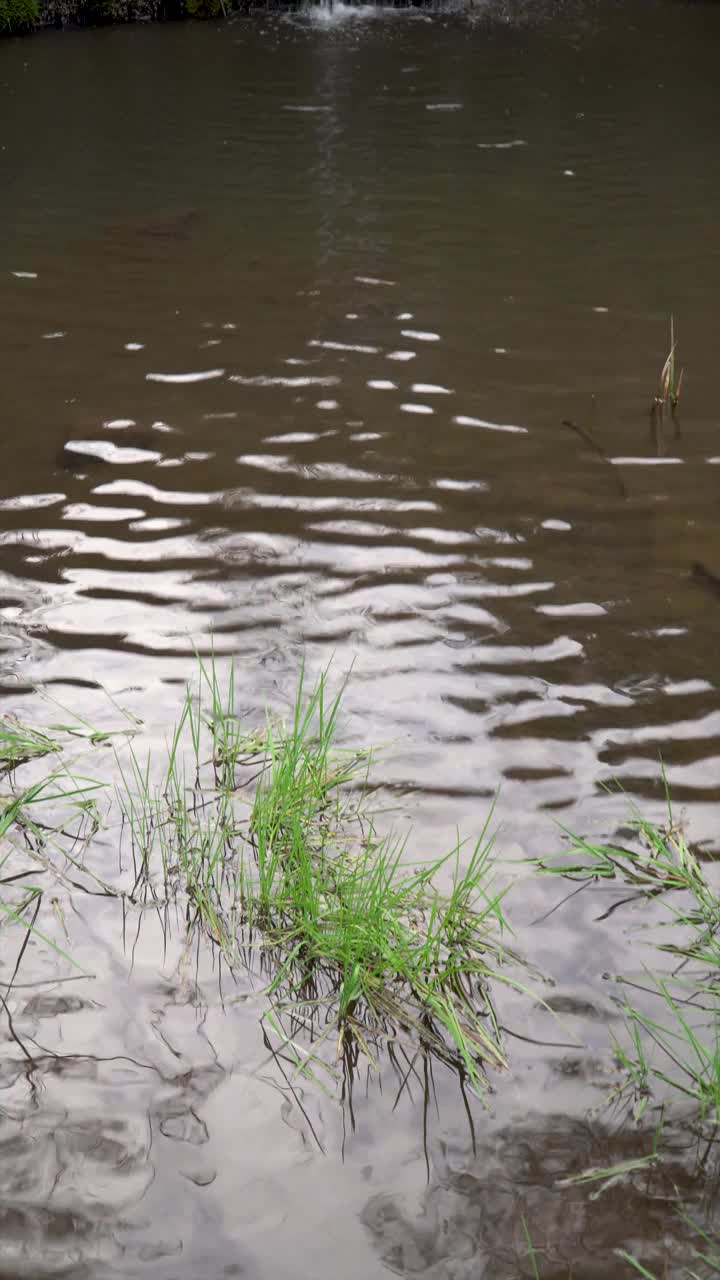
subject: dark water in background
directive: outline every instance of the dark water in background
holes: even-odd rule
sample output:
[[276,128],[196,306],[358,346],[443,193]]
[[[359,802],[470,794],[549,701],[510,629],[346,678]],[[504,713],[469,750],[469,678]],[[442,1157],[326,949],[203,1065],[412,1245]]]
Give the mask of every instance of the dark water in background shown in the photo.
[[[0,45],[0,360],[3,442],[0,560],[0,652],[4,710],[33,709],[32,682],[50,682],[58,699],[93,717],[104,705],[100,682],[162,735],[176,712],[194,638],[236,658],[245,704],[287,704],[301,663],[353,670],[344,725],[354,740],[393,742],[383,777],[420,844],[436,850],[481,827],[498,784],[499,849],[511,857],[556,846],[556,822],[611,834],[627,806],[601,786],[614,778],[655,817],[661,812],[659,754],[694,838],[717,845],[720,743],[718,596],[690,573],[695,560],[720,574],[716,300],[720,294],[718,79],[720,8],[709,4],[598,4],[478,6],[469,17],[345,11],[186,26],[50,34]],[[593,907],[575,904],[536,937],[563,990],[593,1001],[597,1016],[572,1028],[591,1049],[566,1059],[523,1049],[472,1154],[462,1109],[451,1091],[432,1127],[427,1182],[418,1114],[370,1091],[340,1166],[341,1115],[326,1098],[309,1102],[329,1154],[324,1159],[268,1069],[251,1002],[222,1013],[209,972],[197,984],[144,943],[131,979],[114,908],[76,902],[78,958],[101,975],[67,1006],[63,986],[17,1005],[18,1024],[55,1052],[98,1057],[48,1058],[38,1099],[7,1048],[0,1094],[0,1276],[379,1276],[390,1272],[446,1279],[523,1274],[520,1216],[525,1206],[548,1275],[617,1275],[610,1248],[661,1241],[668,1212],[625,1190],[596,1202],[552,1187],[560,1173],[637,1153],[637,1135],[603,1139],[584,1117],[602,1095],[604,971],[621,967],[624,920],[590,930]],[[648,413],[674,312],[685,367],[681,431],[652,436]],[[515,918],[536,916],[543,888],[529,881]],[[612,461],[600,459],[562,419],[589,429]]]

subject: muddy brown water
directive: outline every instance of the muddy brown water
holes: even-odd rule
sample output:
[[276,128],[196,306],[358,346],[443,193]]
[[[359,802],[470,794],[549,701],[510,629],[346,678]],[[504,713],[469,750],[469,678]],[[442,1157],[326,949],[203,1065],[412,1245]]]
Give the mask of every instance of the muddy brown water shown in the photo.
[[[720,279],[717,52],[720,6],[688,3],[504,4],[455,15],[335,10],[197,26],[55,33],[0,44],[0,360],[3,436],[0,560],[1,709],[47,719],[36,684],[77,713],[108,723],[107,690],[162,741],[192,670],[192,640],[236,661],[244,707],[288,706],[300,665],[352,672],[342,730],[352,741],[389,743],[381,779],[415,848],[433,853],[481,827],[497,787],[498,850],[506,860],[557,847],[557,822],[600,835],[617,831],[630,798],[662,815],[659,757],[694,838],[717,847],[720,746],[718,622],[720,439],[716,326]],[[4,1277],[380,1277],[389,1273],[446,1280],[530,1274],[520,1223],[527,1216],[544,1277],[618,1275],[617,1246],[674,1275],[688,1253],[664,1195],[708,1205],[678,1131],[661,1186],[616,1188],[598,1200],[554,1185],[566,1173],[636,1155],[649,1141],[603,1111],[615,1010],[606,976],[632,961],[632,908],[598,924],[598,900],[582,896],[532,930],[559,892],[518,869],[511,909],[523,950],[553,976],[565,1049],[515,1043],[488,1116],[477,1108],[475,1152],[453,1080],[440,1078],[423,1143],[423,1103],[370,1080],[355,1088],[355,1133],[337,1100],[308,1089],[304,1100],[325,1155],[270,1061],[256,1025],[262,994],[243,982],[222,1001],[210,956],[187,960],[150,922],[131,948],[115,902],[68,893],[62,911],[75,959],[97,977],[78,981],[35,939],[26,952],[11,1009],[36,1062],[31,1072],[3,1023],[0,1069],[0,1274]],[[648,414],[674,313],[685,376],[679,424],[652,431]],[[530,1031],[526,1004],[508,997],[504,1015],[513,1029]],[[18,939],[5,937],[2,967],[9,972]],[[110,834],[97,857],[115,857]]]

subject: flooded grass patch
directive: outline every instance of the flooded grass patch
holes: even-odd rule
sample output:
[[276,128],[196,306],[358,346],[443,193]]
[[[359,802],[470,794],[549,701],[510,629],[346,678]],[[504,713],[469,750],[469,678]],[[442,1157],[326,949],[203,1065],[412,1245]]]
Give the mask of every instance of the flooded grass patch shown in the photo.
[[[407,841],[384,829],[369,782],[374,753],[343,748],[338,733],[342,692],[332,697],[325,675],[308,691],[302,678],[287,724],[268,716],[261,726],[249,730],[238,712],[234,672],[223,689],[214,662],[201,660],[161,759],[141,756],[132,739],[138,726],[105,733],[72,718],[43,730],[6,716],[0,723],[0,765],[10,789],[0,803],[0,905],[5,921],[71,956],[60,900],[50,886],[121,899],[123,914],[154,912],[166,940],[180,931],[186,953],[202,939],[235,977],[248,972],[265,995],[261,1021],[267,1042],[291,1063],[294,1075],[344,1087],[362,1062],[374,1069],[388,1060],[403,1080],[414,1072],[417,1055],[438,1059],[486,1102],[497,1074],[507,1069],[506,1037],[495,1004],[503,988],[544,1006],[530,990],[539,977],[514,948],[504,905],[510,884],[498,889],[489,824],[472,847],[458,840],[448,853],[413,862]],[[675,822],[669,800],[667,823],[658,826],[635,813],[628,844],[595,842],[568,833],[569,847],[560,859],[534,861],[536,872],[574,881],[573,893],[598,883],[627,885],[630,900],[656,903],[661,917],[643,937],[651,956],[638,975],[614,976],[623,1028],[608,1047],[616,1069],[609,1100],[627,1107],[635,1123],[669,1104],[690,1106],[699,1125],[720,1123],[720,902],[701,857]],[[104,745],[115,753],[114,783],[96,779],[85,757]],[[117,873],[96,857],[99,838],[117,847]],[[51,908],[56,938],[40,914],[46,897]],[[68,755],[81,740],[82,767]],[[15,774],[22,768],[32,776],[21,784]],[[48,755],[55,761],[48,773],[41,764]]]
[[[105,732],[70,717],[46,730],[3,719],[0,746],[10,789],[0,808],[2,913],[25,933],[10,989],[29,938],[45,943],[70,964],[72,955],[59,890],[117,898],[124,918],[155,913],[165,938],[182,937],[185,954],[202,941],[233,975],[249,974],[266,997],[261,1021],[267,1044],[299,1075],[347,1093],[358,1067],[391,1064],[404,1089],[419,1059],[442,1061],[484,1102],[508,1062],[495,999],[500,988],[528,994],[528,968],[512,948],[503,902],[507,887],[497,888],[488,824],[473,846],[458,841],[443,855],[412,862],[406,840],[379,828],[380,815],[368,780],[374,752],[343,749],[337,738],[342,693],[331,697],[325,676],[310,690],[302,680],[287,724],[268,716],[261,727],[248,730],[237,711],[234,673],[223,690],[213,661],[201,661],[162,756],[143,756],[131,739],[138,726]],[[102,746],[114,751],[113,781],[93,776]],[[117,848],[117,871],[108,870],[107,843]],[[43,771],[42,756],[54,755],[51,772]],[[15,774],[22,768],[33,772],[26,783]]]
[[[6,793],[0,801],[0,931],[13,930],[0,1000],[11,1039],[31,1072],[36,1072],[35,1045],[14,1013],[15,986],[23,986],[30,943],[52,951],[57,973],[78,974],[72,943],[74,905],[80,894],[115,899],[136,936],[151,914],[185,973],[196,947],[212,958],[223,987],[221,1002],[230,1011],[248,977],[257,995],[264,1042],[320,1148],[307,1098],[338,1095],[354,1126],[353,1081],[390,1069],[396,1079],[396,1102],[412,1084],[424,1088],[425,1140],[434,1063],[443,1064],[459,1081],[475,1146],[469,1091],[486,1103],[499,1075],[512,1067],[500,1003],[511,991],[537,1009],[538,976],[517,952],[506,916],[507,887],[496,887],[493,842],[487,824],[477,842],[422,861],[411,861],[409,842],[383,832],[386,822],[371,782],[382,756],[343,746],[340,694],[331,694],[326,676],[309,688],[302,679],[286,722],[270,715],[254,728],[241,716],[234,673],[223,686],[213,661],[200,660],[163,751],[145,756],[133,737],[140,725],[104,731],[70,717],[41,729],[6,716],[2,723]],[[638,909],[655,904],[643,974],[616,978],[624,1030],[607,1040],[606,1055],[615,1066],[590,1121],[593,1141],[549,1175],[549,1193],[589,1205],[621,1196],[688,1204],[687,1189],[707,1186],[718,1174],[716,1131],[720,1118],[720,1036],[717,1001],[720,960],[720,903],[702,854],[690,844],[669,803],[663,825],[634,814],[629,838],[605,843],[570,834],[563,857],[534,862],[537,874],[569,879],[572,893],[614,883]],[[629,1247],[612,1253],[622,1273],[704,1280],[717,1273],[718,1248],[710,1225],[700,1226],[675,1272],[657,1270],[657,1257]],[[551,1254],[532,1242],[527,1225],[525,1265],[542,1278]],[[221,975],[229,971],[239,982],[234,991]],[[692,1201],[693,1224],[706,1222]]]

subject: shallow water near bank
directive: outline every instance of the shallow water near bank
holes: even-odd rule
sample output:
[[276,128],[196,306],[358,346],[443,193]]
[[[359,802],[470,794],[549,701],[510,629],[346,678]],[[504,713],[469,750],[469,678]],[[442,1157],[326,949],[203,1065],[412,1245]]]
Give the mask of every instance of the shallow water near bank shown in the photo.
[[[143,746],[161,752],[194,669],[193,643],[235,663],[241,707],[254,724],[265,705],[287,714],[302,665],[351,677],[342,707],[345,742],[387,744],[376,781],[415,854],[431,856],[480,831],[497,790],[498,857],[508,862],[558,846],[558,825],[611,836],[634,800],[656,818],[664,809],[659,759],[693,838],[716,850],[720,721],[716,644],[720,564],[715,326],[720,258],[712,212],[720,193],[715,117],[720,10],[711,4],[597,3],[479,5],[469,14],[327,10],[209,24],[55,33],[0,44],[0,143],[4,232],[0,244],[0,338],[5,436],[0,522],[0,709],[48,722],[68,715],[38,698],[34,685],[101,728],[127,727],[124,709],[143,720]],[[81,978],[33,938],[14,992],[13,1021],[39,1058],[31,1074],[5,1030],[0,1100],[0,1275],[15,1276],[337,1276],[507,1277],[531,1273],[520,1222],[524,1212],[539,1250],[541,1275],[608,1275],[614,1246],[631,1249],[660,1272],[684,1262],[664,1199],[672,1184],[695,1206],[705,1194],[682,1143],[658,1186],[614,1190],[592,1203],[584,1190],[557,1190],[557,1177],[646,1151],[649,1140],[600,1110],[611,1070],[608,1028],[617,1025],[610,975],[638,965],[632,905],[598,922],[609,901],[585,892],[536,926],[565,890],[519,870],[509,912],[522,950],[556,981],[562,1027],[531,1020],[519,995],[504,1003],[509,1028],[566,1045],[563,1049],[510,1040],[511,1072],[499,1081],[489,1117],[477,1108],[475,1152],[455,1081],[440,1074],[424,1137],[422,1091],[401,1098],[371,1075],[354,1093],[355,1133],[337,1100],[309,1088],[304,1099],[325,1155],[274,1067],[258,1028],[259,988],[220,986],[212,948],[191,954],[149,917],[136,937],[115,901],[63,891],[54,935],[94,980]],[[648,410],[668,348],[671,312],[686,373],[678,424],[652,430]],[[77,747],[86,771],[116,778],[112,747]],[[117,841],[109,830],[94,855],[114,867]],[[6,933],[2,967],[13,964],[18,939]]]

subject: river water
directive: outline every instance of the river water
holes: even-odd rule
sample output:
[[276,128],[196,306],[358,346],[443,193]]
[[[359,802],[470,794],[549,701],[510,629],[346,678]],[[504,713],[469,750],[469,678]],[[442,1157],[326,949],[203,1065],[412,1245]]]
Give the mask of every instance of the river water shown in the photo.
[[[507,860],[554,850],[563,826],[611,836],[634,799],[654,818],[662,814],[661,762],[693,839],[716,848],[720,751],[717,636],[720,559],[716,309],[720,285],[717,5],[672,2],[506,3],[455,14],[336,8],[215,23],[55,33],[0,44],[0,360],[4,437],[0,509],[0,672],[3,710],[36,715],[38,683],[77,715],[102,716],[108,690],[162,739],[193,669],[192,643],[235,659],[244,704],[288,706],[301,666],[351,673],[342,730],[352,741],[389,743],[381,781],[415,844],[434,852],[481,828],[497,791],[498,851]],[[570,1021],[588,1050],[561,1056],[524,1049],[472,1144],[451,1087],[431,1125],[427,1167],[417,1109],[367,1090],[341,1161],[342,1115],[335,1101],[311,1099],[325,1155],[268,1069],[252,1010],[222,1004],[148,943],[132,970],[113,904],[69,904],[82,921],[77,956],[99,976],[76,996],[55,985],[18,1000],[17,1022],[48,1048],[39,1092],[7,1045],[0,1102],[0,1275],[11,1277],[378,1277],[391,1273],[457,1280],[530,1274],[520,1223],[524,1211],[539,1242],[543,1276],[616,1274],[611,1248],[637,1246],[661,1266],[668,1209],[624,1190],[594,1202],[553,1185],[562,1173],[636,1153],[638,1136],[587,1120],[600,1095],[608,1003],[601,976],[625,949],[623,919],[593,928],[593,906],[572,905],[538,932],[535,953],[588,1017]],[[678,422],[651,423],[649,409],[670,342],[671,314],[685,374]],[[527,925],[553,897],[529,875],[514,918]],[[38,980],[47,961],[33,941]]]

